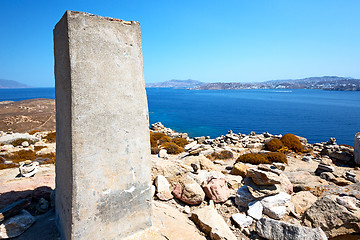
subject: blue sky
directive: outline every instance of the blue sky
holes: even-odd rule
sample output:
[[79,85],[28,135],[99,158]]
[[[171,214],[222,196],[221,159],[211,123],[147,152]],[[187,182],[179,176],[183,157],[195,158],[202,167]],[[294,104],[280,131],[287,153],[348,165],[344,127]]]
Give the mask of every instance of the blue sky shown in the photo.
[[75,0],[71,1],[49,0],[40,1],[0,0],[0,79],[16,80],[37,87],[54,87],[53,63],[53,47],[52,30],[66,10],[84,11],[99,15],[129,20],[135,20],[141,22],[144,63],[145,82],[155,82],[176,79],[192,79],[208,82],[245,82],[333,75],[360,78],[360,0],[303,0],[299,1],[281,0],[251,0],[163,1],[119,1]]

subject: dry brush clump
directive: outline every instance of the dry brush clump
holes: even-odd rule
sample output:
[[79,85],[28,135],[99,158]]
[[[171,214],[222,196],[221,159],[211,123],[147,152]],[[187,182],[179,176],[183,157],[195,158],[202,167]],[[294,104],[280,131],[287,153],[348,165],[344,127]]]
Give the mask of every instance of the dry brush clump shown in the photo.
[[265,145],[266,149],[270,151],[275,152],[283,148],[284,146],[284,145],[281,141],[280,139],[274,138],[272,139]]
[[45,137],[42,138],[44,139],[48,142],[51,143],[55,143],[56,141],[56,132],[52,132],[48,133]]
[[14,147],[19,146],[24,142],[26,141],[30,144],[36,143],[35,142],[35,141],[25,138],[20,138],[15,140],[9,143],[14,146]]
[[293,150],[295,152],[303,152],[304,150],[304,148],[298,137],[293,134],[287,133],[289,134],[286,134],[280,139],[284,146],[291,150]]
[[151,154],[158,154],[161,149],[166,149],[168,154],[178,154],[182,152],[184,152],[184,146],[188,144],[188,140],[181,138],[177,138],[171,139],[170,137],[163,133],[155,132],[150,132],[150,134]]
[[249,153],[241,155],[236,161],[237,162],[248,163],[257,165],[260,164],[270,164],[274,162],[286,163],[287,164],[288,163],[286,155],[282,153],[278,152],[271,152],[267,153]]
[[[41,164],[53,164],[55,163],[56,155],[55,153],[41,154],[36,154],[36,152],[32,150],[21,150],[16,152],[15,152],[4,155],[1,156],[0,161],[0,169],[19,167],[19,163],[28,160],[32,161],[36,160],[37,161]],[[5,161],[11,161],[11,163],[5,165]]]
[[163,148],[167,150],[167,153],[172,154],[178,154],[184,152],[184,148],[180,147],[174,143],[170,142],[167,142],[161,145],[162,147]]

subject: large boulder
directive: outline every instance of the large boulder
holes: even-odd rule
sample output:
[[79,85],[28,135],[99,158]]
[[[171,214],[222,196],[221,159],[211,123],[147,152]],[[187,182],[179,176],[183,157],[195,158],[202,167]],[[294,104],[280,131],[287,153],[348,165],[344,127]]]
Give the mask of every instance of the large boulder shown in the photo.
[[203,186],[205,193],[208,198],[212,200],[216,203],[221,203],[226,201],[230,196],[230,191],[224,178],[211,178],[206,181]]
[[354,144],[354,159],[356,164],[360,165],[360,132],[355,135]]
[[307,209],[304,215],[304,225],[311,227],[320,227],[325,232],[328,237],[334,237],[340,235],[355,233],[359,233],[360,231],[359,225],[360,219],[360,210],[350,211],[344,206],[338,203],[337,196],[335,195],[327,195],[317,200],[311,207]]
[[178,199],[190,205],[200,205],[205,198],[205,194],[202,188],[196,181],[191,178],[187,177],[180,180],[175,187],[173,191],[173,195]]
[[20,235],[21,234],[31,226],[35,221],[35,217],[34,217],[29,213],[25,210],[22,210],[19,214],[7,219],[0,224],[0,239],[12,238]]
[[276,184],[277,185],[258,185],[253,182],[252,178],[246,177],[244,180],[245,186],[246,184],[250,192],[255,199],[263,198],[264,197],[273,195],[278,194],[281,190],[280,185]]
[[191,218],[197,226],[213,240],[235,240],[237,239],[224,220],[221,215],[219,215],[215,209],[211,206],[208,206],[203,208],[197,209],[196,210],[192,212]]
[[262,237],[266,239],[273,240],[290,240],[288,239],[295,240],[327,240],[325,233],[319,228],[313,229],[299,225],[292,224],[285,222],[271,219],[267,218],[261,218],[256,224],[256,230],[258,234]]
[[191,164],[195,164],[199,166],[202,170],[213,171],[220,171],[220,169],[210,160],[203,155],[202,154],[198,156],[188,156],[181,159],[184,163],[186,165],[191,166]]

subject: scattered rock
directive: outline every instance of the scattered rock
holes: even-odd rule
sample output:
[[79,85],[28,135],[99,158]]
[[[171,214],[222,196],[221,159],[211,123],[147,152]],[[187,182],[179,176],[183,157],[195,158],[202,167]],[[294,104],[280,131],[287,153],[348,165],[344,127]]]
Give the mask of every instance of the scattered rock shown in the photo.
[[270,217],[276,219],[280,219],[284,217],[286,213],[286,203],[290,201],[291,197],[288,193],[281,192],[278,194],[273,196],[269,196],[264,198],[260,201],[263,206],[263,212]]
[[22,163],[21,164],[19,168],[20,175],[23,177],[30,177],[34,176],[37,172],[38,171],[39,163],[35,161],[34,162],[30,162],[26,161]]
[[282,163],[274,162],[273,165],[278,169],[282,171],[284,171],[286,167],[286,164]]
[[236,163],[233,167],[233,168],[230,173],[231,174],[235,175],[239,175],[244,178],[244,176],[245,178],[247,174],[247,170],[250,168],[248,166],[242,163]]
[[41,198],[36,206],[36,210],[41,213],[44,213],[48,211],[49,207],[49,202],[43,198]]
[[235,204],[239,206],[246,207],[247,207],[249,203],[255,200],[255,199],[250,192],[248,188],[248,186],[244,185],[240,188],[239,188],[236,194],[235,199]]
[[249,191],[254,198],[257,199],[272,195],[278,194],[280,191],[280,186],[278,185],[256,185],[251,178],[247,177],[244,180],[244,182],[247,186],[249,190]]
[[242,183],[241,183],[243,179],[240,175],[232,175],[228,174],[230,175],[225,175],[225,178],[227,182],[229,188],[234,190],[238,190],[242,185]]
[[167,159],[168,157],[167,150],[165,149],[161,149],[158,154],[159,158],[162,158]]
[[154,181],[154,183],[156,187],[156,191],[159,193],[170,192],[170,185],[166,178],[162,175],[157,175]]
[[35,221],[35,217],[34,217],[29,213],[25,210],[22,210],[19,214],[12,217],[11,218],[4,221],[0,224],[0,239],[3,239],[16,237],[20,235],[21,234],[32,225]]
[[206,195],[208,198],[212,200],[216,203],[221,203],[226,201],[230,196],[230,191],[224,178],[209,178],[207,182],[203,187]]
[[248,204],[248,207],[247,214],[251,217],[257,220],[260,220],[258,219],[262,218],[263,208],[263,206],[260,201],[253,201]]
[[259,235],[260,236],[266,239],[273,240],[310,240],[314,239],[319,240],[327,240],[325,233],[319,228],[313,229],[299,225],[292,224],[281,221],[271,219],[267,218],[261,218],[256,224],[256,230]]
[[251,225],[253,221],[254,220],[250,217],[246,216],[246,214],[240,213],[235,213],[237,214],[233,214],[231,217],[235,223],[239,226],[240,229],[242,229]]
[[322,172],[334,172],[334,167],[329,165],[326,165],[322,163],[319,163],[318,167],[315,172],[315,174],[319,176]]
[[200,185],[194,180],[190,178],[185,178],[179,182],[175,187],[173,191],[173,195],[178,199],[190,205],[199,205],[205,198],[205,194]]
[[202,208],[196,210],[192,212],[192,214],[191,218],[197,226],[213,240],[235,240],[237,239],[224,220],[211,205],[206,207]]
[[281,183],[280,179],[278,175],[272,172],[269,172],[261,170],[254,168],[250,168],[247,172],[247,177],[251,177],[254,183],[258,185],[270,185],[279,184]]

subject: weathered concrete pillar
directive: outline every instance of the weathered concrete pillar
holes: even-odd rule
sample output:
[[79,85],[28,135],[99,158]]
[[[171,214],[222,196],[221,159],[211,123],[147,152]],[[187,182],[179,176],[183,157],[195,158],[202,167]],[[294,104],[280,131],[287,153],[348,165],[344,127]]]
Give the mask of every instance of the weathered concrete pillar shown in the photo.
[[79,12],[67,11],[54,29],[56,94],[57,153],[56,166],[56,216],[63,239],[121,239],[151,225],[150,213],[151,209],[150,204],[151,166],[148,121],[148,111],[144,80],[140,26],[138,22],[130,22]]
[[356,164],[360,165],[360,132],[359,132],[355,135],[354,144],[354,159]]

